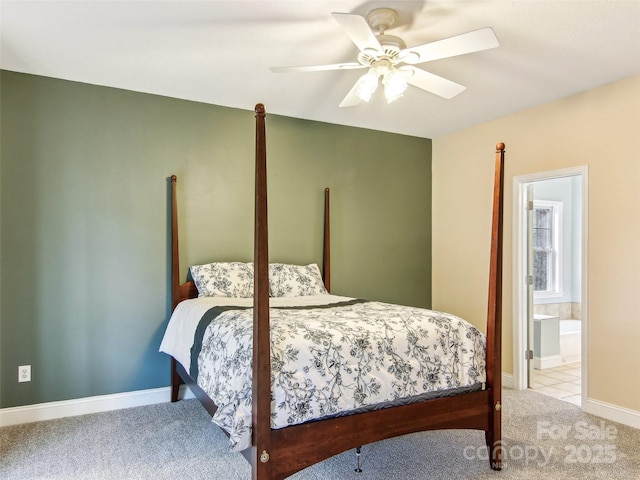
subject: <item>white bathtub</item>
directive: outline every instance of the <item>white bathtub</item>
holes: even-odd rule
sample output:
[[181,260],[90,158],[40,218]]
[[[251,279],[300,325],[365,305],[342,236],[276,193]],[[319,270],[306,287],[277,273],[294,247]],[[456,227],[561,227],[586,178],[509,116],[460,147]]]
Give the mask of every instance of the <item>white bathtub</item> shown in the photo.
[[581,328],[582,322],[579,320],[574,320],[568,319],[559,321],[559,347],[561,359],[563,364],[569,363],[580,362],[581,358]]

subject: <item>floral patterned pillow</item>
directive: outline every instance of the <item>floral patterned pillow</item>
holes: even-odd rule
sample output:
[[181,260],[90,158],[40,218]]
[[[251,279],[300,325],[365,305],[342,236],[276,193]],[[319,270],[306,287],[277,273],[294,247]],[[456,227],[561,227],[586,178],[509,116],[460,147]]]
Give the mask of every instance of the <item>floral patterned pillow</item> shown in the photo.
[[210,264],[191,266],[190,271],[200,297],[211,296],[218,296],[240,298],[248,298],[253,296],[253,282],[254,278],[253,269],[253,263],[231,262],[218,262]]
[[290,297],[315,295],[328,293],[325,287],[317,264],[311,264],[304,266],[275,263],[269,265],[269,272],[270,294],[273,297]]

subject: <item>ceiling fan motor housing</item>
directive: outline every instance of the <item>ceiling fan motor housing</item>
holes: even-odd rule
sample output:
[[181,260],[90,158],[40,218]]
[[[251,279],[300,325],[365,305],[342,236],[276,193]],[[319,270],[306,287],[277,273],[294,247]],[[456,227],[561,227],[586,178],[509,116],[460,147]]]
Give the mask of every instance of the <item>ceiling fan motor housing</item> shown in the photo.
[[374,62],[384,59],[394,64],[399,62],[398,58],[401,51],[406,48],[405,42],[399,37],[392,35],[386,35],[385,31],[393,26],[397,23],[398,17],[396,11],[390,8],[379,8],[371,11],[367,16],[367,20],[373,32],[375,32],[376,38],[383,52],[371,49],[366,49],[358,54],[358,61],[363,65],[372,66]]
[[382,55],[378,52],[372,49],[359,52],[357,59],[360,64],[367,66],[373,65],[372,63],[381,59],[385,59],[395,65],[395,64],[400,62],[399,53],[407,47],[404,41],[398,37],[390,35],[380,35],[376,37],[378,40],[382,49]]

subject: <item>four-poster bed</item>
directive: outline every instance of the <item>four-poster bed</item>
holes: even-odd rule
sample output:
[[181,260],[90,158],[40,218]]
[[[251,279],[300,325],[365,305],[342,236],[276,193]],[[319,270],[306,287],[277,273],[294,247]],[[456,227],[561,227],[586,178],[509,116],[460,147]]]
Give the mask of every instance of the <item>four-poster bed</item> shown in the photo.
[[[270,268],[268,254],[265,112],[264,105],[257,104],[256,114],[255,233],[252,296],[232,313],[232,320],[220,323],[233,323],[244,314],[252,316],[251,340],[253,354],[248,358],[250,390],[243,393],[250,412],[241,419],[250,419],[249,442],[242,452],[252,465],[253,478],[261,480],[285,478],[306,467],[346,450],[407,433],[439,429],[474,429],[484,431],[492,468],[501,469],[501,314],[503,178],[504,144],[497,144],[487,326],[486,338],[464,321],[440,312],[433,323],[444,323],[449,338],[454,330],[447,322],[458,322],[461,334],[472,342],[458,348],[470,356],[458,359],[472,375],[470,381],[461,373],[447,377],[446,383],[459,387],[441,391],[436,395],[415,395],[409,400],[363,408],[337,415],[329,415],[273,428],[278,393],[272,379],[284,368],[280,350],[273,346],[273,336],[284,310],[308,307],[291,307],[270,297]],[[211,324],[199,322],[200,338],[191,342],[191,356],[162,349],[171,355],[172,401],[177,401],[180,382],[186,383],[211,415],[220,415],[219,406],[199,384],[198,368],[207,369],[193,354],[194,347],[208,341],[203,332]],[[193,280],[181,284],[179,276],[178,235],[176,197],[176,177],[172,175],[172,295],[174,312],[188,303],[182,301],[199,297],[198,288]],[[328,294],[330,290],[329,189],[325,189],[325,222],[322,278]],[[333,310],[343,303],[354,309],[365,308],[356,301],[342,302],[340,297],[324,309]],[[481,361],[473,350],[482,342]],[[422,309],[411,309],[411,316],[420,316]],[[233,369],[228,361],[224,365],[225,372]],[[220,353],[214,350],[207,354],[217,358]],[[216,371],[207,371],[208,376],[217,377]],[[242,351],[252,352],[246,342]],[[457,371],[461,369],[454,365],[445,367]],[[172,326],[170,322],[163,346]],[[273,359],[279,364],[272,370]],[[235,433],[226,432],[234,439]]]

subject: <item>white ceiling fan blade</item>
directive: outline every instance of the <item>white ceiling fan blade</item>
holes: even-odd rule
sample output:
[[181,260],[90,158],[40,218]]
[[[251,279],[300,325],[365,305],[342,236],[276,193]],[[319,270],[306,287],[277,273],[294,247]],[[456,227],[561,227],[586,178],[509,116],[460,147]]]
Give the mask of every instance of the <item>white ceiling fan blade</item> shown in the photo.
[[404,49],[399,55],[402,61],[409,64],[416,64],[460,55],[494,48],[499,46],[498,40],[492,28],[488,27],[481,29],[421,45]]
[[370,53],[383,54],[383,51],[378,40],[372,31],[368,23],[362,16],[351,14],[333,12],[332,16],[359,49],[360,51]]
[[422,89],[447,99],[453,98],[467,88],[457,83],[415,67],[411,66],[403,66],[398,69],[405,74],[405,78],[408,83]]
[[304,72],[318,71],[339,70],[345,70],[354,69],[365,68],[365,66],[359,63],[355,62],[351,62],[347,63],[343,63],[322,65],[306,66],[290,66],[274,67],[270,67],[270,70],[275,73]]
[[361,79],[360,77],[354,84],[352,88],[344,98],[339,105],[339,107],[346,107],[355,106],[359,105],[362,101],[355,93],[360,85]]

